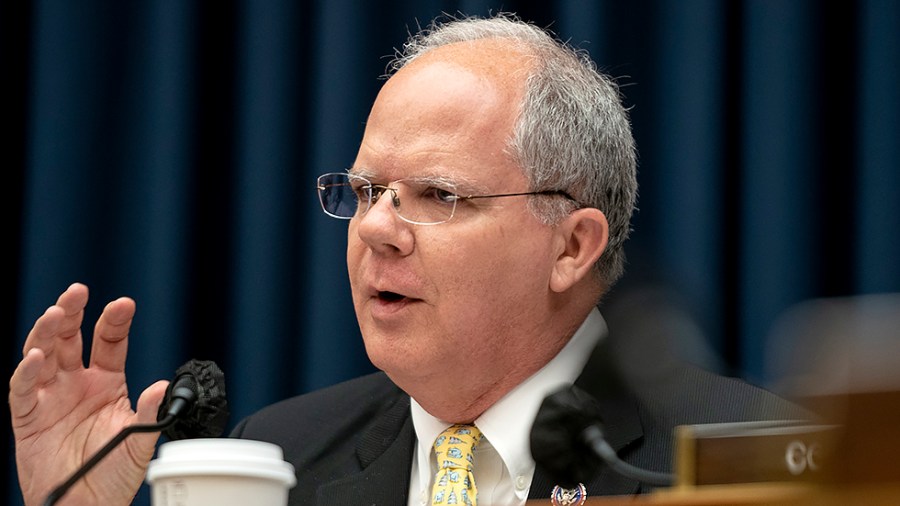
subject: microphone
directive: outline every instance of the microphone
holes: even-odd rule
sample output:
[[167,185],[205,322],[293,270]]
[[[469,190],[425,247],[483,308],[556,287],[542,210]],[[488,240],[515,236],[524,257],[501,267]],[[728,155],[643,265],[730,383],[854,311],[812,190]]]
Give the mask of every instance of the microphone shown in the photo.
[[165,397],[158,412],[157,423],[147,424],[136,424],[125,427],[103,447],[72,474],[68,479],[53,490],[45,500],[44,506],[51,506],[61,499],[72,486],[131,434],[162,431],[171,439],[181,439],[201,437],[216,437],[223,434],[229,415],[225,393],[224,375],[221,370],[214,362],[193,359],[177,369],[175,378],[168,386]]
[[560,486],[571,489],[577,487],[579,483],[587,482],[597,475],[604,463],[623,476],[655,486],[670,486],[673,481],[673,475],[638,468],[620,459],[615,451],[604,438],[599,402],[583,390],[573,385],[555,392],[544,399],[536,417],[531,434],[531,449],[534,460],[543,467]]
[[174,417],[175,421],[162,431],[171,440],[198,438],[219,437],[224,431],[230,415],[226,398],[224,375],[220,368],[212,361],[202,361],[193,359],[176,370],[176,377],[168,386],[164,402],[160,405],[157,420],[162,420],[167,417]]

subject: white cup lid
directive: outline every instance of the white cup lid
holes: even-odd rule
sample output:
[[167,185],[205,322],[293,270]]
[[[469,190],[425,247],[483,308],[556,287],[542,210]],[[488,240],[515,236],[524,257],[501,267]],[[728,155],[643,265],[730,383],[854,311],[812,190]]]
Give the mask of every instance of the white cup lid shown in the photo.
[[279,446],[268,442],[230,438],[200,438],[171,441],[160,445],[157,458],[150,462],[146,477],[147,482],[152,484],[154,480],[180,476],[221,475],[258,477],[277,481],[291,488],[296,484],[295,468],[283,459],[283,451]]

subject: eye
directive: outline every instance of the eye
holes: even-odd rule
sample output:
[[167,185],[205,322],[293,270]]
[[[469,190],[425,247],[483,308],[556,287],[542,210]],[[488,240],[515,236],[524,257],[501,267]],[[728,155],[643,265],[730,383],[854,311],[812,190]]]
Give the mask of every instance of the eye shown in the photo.
[[368,199],[377,185],[372,184],[370,181],[359,177],[355,177],[351,175],[350,179],[347,185],[360,201]]
[[427,188],[422,194],[424,198],[427,198],[439,203],[448,204],[452,204],[458,200],[459,200],[459,196],[451,191],[445,189],[431,186]]
[[356,195],[359,200],[363,200],[367,199],[372,189],[372,185],[361,182],[352,182],[348,185]]

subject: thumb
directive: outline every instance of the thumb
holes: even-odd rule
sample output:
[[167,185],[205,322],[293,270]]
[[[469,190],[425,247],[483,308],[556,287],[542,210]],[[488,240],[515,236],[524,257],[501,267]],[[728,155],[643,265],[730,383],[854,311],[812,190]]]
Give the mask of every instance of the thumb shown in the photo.
[[145,389],[141,394],[137,403],[136,417],[137,423],[143,424],[156,423],[157,419],[158,410],[164,399],[169,380],[160,380]]
[[[158,410],[163,401],[168,384],[168,380],[160,380],[147,388],[142,392],[137,402],[136,421],[140,424],[151,424],[156,423]],[[141,468],[146,468],[155,451],[155,446],[160,434],[159,432],[133,434],[127,441],[132,454]]]
[[[133,497],[143,480],[150,461],[153,456],[160,433],[155,431],[131,434],[124,442],[127,449],[126,454],[133,465],[118,465],[109,475],[115,477],[114,482],[118,483],[118,491],[122,496]],[[151,385],[142,392],[138,400],[136,412],[134,418],[136,424],[151,424],[156,423],[157,411],[163,400],[168,383],[165,379]]]

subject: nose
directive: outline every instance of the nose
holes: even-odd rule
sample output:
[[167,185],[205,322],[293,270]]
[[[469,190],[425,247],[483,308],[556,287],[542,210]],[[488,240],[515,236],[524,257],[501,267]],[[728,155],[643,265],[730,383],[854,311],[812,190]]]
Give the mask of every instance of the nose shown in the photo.
[[[390,188],[384,188],[378,198],[374,198],[366,213],[356,218],[356,236],[370,248],[377,253],[405,256],[412,252],[415,244],[412,225],[401,219],[396,211],[399,201],[395,190]],[[386,192],[391,198],[382,198]]]

